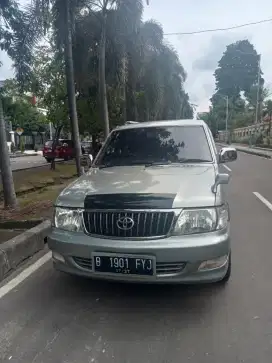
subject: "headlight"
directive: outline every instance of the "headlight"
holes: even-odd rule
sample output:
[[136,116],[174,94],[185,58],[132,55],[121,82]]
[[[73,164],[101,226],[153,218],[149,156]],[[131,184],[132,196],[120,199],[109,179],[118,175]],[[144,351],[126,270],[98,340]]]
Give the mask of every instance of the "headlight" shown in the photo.
[[216,208],[190,209],[184,209],[181,213],[176,223],[173,235],[185,235],[211,232],[217,230],[223,229],[227,226],[229,219],[228,206],[224,205]]
[[83,230],[82,225],[82,218],[83,210],[79,209],[70,209],[58,207],[55,208],[54,221],[54,227],[69,231],[77,232]]

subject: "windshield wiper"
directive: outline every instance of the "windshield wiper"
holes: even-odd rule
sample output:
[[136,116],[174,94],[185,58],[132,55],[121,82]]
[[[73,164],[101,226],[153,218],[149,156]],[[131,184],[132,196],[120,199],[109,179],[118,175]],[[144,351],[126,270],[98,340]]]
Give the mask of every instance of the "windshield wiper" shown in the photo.
[[153,166],[168,165],[172,164],[172,162],[170,161],[155,161],[153,162],[145,162],[145,166],[148,167]]
[[185,159],[181,159],[180,158],[179,163],[198,163],[211,162],[211,160],[202,159],[192,158],[183,158]]
[[98,167],[100,169],[114,167],[130,166],[141,165],[146,165],[146,162],[144,161],[131,161],[133,162],[119,163],[115,164],[111,163],[107,163],[99,165],[95,165],[95,167]]

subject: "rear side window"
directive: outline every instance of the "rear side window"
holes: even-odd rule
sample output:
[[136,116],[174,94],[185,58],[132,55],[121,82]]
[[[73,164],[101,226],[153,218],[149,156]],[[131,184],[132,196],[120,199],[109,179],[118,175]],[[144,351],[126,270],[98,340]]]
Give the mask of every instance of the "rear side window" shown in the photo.
[[61,145],[66,144],[69,146],[67,147],[74,147],[74,144],[72,140],[62,140],[61,143]]

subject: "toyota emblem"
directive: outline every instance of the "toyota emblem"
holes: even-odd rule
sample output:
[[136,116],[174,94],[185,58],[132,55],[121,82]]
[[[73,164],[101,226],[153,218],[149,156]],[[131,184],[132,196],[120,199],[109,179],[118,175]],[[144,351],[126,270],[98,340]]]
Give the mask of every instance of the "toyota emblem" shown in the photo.
[[131,230],[133,228],[134,224],[134,220],[132,218],[128,217],[122,217],[117,220],[117,227],[122,230]]

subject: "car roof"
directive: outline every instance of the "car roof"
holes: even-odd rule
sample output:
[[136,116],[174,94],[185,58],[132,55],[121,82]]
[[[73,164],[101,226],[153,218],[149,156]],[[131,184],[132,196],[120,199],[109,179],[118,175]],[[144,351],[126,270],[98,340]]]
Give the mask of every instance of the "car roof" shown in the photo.
[[120,130],[125,129],[130,129],[148,127],[159,127],[184,126],[207,126],[207,125],[203,120],[193,119],[184,119],[180,120],[163,120],[159,121],[139,122],[134,122],[130,121],[126,124],[122,126],[117,127],[116,129]]

